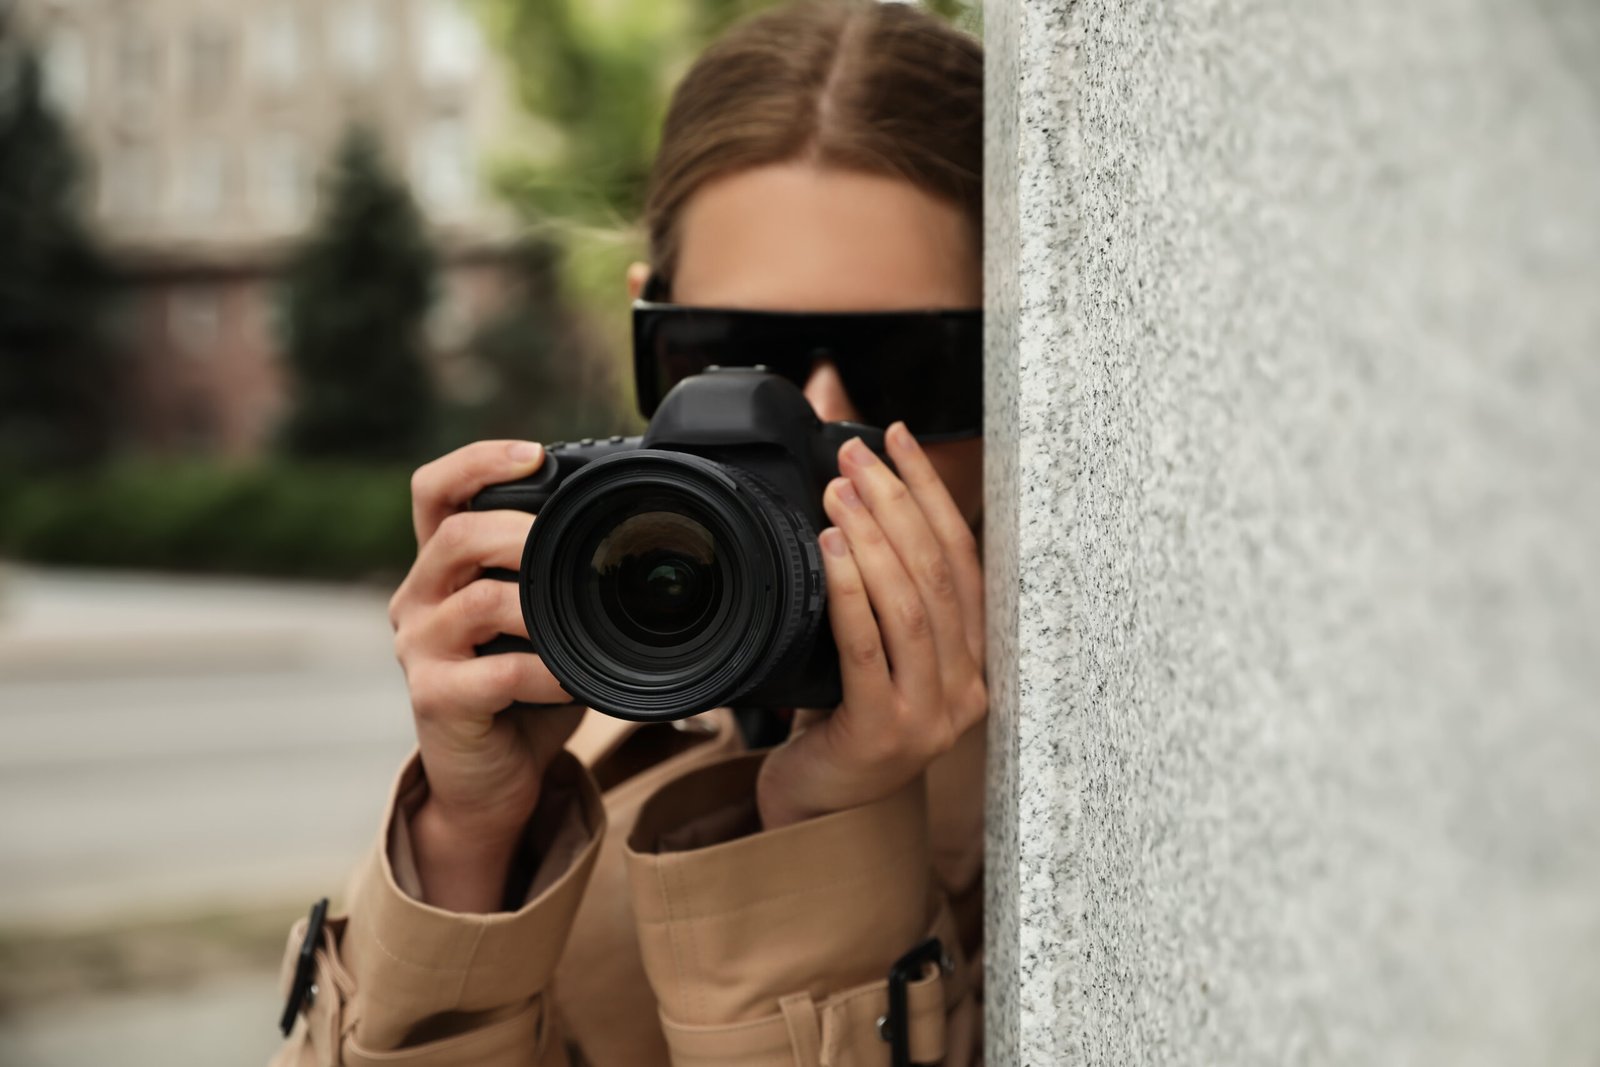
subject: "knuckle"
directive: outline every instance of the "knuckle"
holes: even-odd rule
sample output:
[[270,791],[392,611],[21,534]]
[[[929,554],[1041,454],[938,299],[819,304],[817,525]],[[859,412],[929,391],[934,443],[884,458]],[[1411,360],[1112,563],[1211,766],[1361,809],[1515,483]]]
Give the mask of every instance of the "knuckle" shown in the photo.
[[942,601],[954,600],[956,591],[953,570],[943,553],[936,553],[923,561],[920,568],[926,586],[932,595]]
[[912,729],[905,725],[901,716],[893,716],[891,720],[892,724],[886,728],[875,732],[865,747],[869,750],[865,753],[870,761],[880,764],[901,762],[910,754],[914,734]]
[[407,672],[407,683],[415,716],[420,719],[429,719],[437,717],[442,705],[442,694],[436,669],[419,667]]
[[926,758],[933,758],[944,754],[953,749],[959,733],[949,718],[942,715],[937,717],[920,732],[921,754]]
[[843,599],[868,599],[865,585],[858,572],[850,575],[834,574],[835,588],[830,591],[830,595]]
[[428,463],[417,468],[413,471],[410,481],[410,489],[413,500],[418,501],[430,499],[435,493],[436,481],[434,477],[435,463]]
[[845,529],[845,535],[850,541],[851,550],[883,544],[883,529],[872,516],[863,511],[857,522],[851,522]]
[[462,592],[461,607],[468,619],[473,620],[497,615],[503,598],[502,583],[490,578],[481,578],[466,586]]
[[413,658],[415,647],[415,640],[410,629],[396,629],[392,642],[395,658],[405,670],[409,660]]
[[845,648],[845,654],[848,662],[857,668],[870,669],[877,667],[882,661],[882,648],[878,639],[862,637],[848,642]]
[[884,500],[891,505],[897,505],[909,499],[910,491],[903,480],[892,476],[885,479],[880,491]]
[[912,638],[920,638],[928,636],[931,630],[930,618],[927,610],[920,598],[907,597],[901,600],[896,609],[896,614],[905,633]]
[[987,687],[982,678],[975,676],[968,684],[958,706],[964,723],[969,724],[974,723],[986,717],[989,706],[989,696]]
[[848,534],[853,542],[868,547],[880,546],[886,542],[886,537],[881,526],[869,516]]
[[521,683],[523,678],[522,657],[515,654],[497,654],[485,658],[491,662],[486,669],[490,686],[497,696],[502,696],[508,699]]
[[952,529],[948,536],[948,541],[952,549],[963,558],[971,558],[975,560],[978,554],[978,544],[976,536],[972,529],[963,522],[951,523]]
[[469,513],[457,512],[444,517],[433,536],[439,549],[451,555],[458,555],[467,547],[471,538],[473,516]]

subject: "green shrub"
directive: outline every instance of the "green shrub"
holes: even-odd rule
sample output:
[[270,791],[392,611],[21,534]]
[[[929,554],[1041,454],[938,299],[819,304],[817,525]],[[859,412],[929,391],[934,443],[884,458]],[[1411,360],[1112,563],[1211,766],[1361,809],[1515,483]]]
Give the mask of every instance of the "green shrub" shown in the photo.
[[272,463],[243,468],[201,463],[120,464],[87,476],[38,478],[0,477],[0,555],[51,564],[341,579],[391,580],[407,570],[415,550],[410,518],[409,473],[403,469]]

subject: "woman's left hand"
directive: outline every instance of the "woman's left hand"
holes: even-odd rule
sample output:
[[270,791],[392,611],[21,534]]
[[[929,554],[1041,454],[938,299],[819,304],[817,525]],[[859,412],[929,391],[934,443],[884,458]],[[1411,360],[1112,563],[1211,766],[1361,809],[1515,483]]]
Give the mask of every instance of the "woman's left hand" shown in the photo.
[[929,459],[902,424],[894,424],[885,437],[899,476],[856,438],[839,449],[840,474],[824,491],[824,508],[835,526],[821,533],[831,625],[839,647],[844,702],[828,716],[802,713],[789,740],[770,753],[759,776],[756,799],[766,829],[885,799],[914,779],[987,714],[988,698],[984,677],[984,626],[982,572],[974,536]]

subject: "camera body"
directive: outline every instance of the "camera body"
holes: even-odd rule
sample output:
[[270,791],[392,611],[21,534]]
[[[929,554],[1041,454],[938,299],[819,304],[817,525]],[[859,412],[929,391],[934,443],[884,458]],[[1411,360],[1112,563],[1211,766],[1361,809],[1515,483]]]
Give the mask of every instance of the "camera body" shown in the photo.
[[[473,510],[514,509],[537,514],[516,577],[532,645],[567,692],[598,711],[643,722],[675,719],[716,708],[831,707],[841,699],[838,656],[826,613],[826,584],[817,534],[829,524],[820,500],[828,481],[838,476],[837,451],[854,436],[885,458],[882,430],[848,422],[823,423],[795,384],[757,368],[713,368],[684,380],[665,397],[642,437],[550,444],[542,467],[529,478],[485,488],[471,503]],[[520,638],[502,636],[479,652],[530,650]]]

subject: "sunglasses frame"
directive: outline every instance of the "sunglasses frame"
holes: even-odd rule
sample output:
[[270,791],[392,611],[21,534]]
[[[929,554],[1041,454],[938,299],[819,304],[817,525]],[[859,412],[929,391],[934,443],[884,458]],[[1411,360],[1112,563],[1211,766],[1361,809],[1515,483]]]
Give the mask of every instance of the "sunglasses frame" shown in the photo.
[[[977,325],[980,340],[974,361],[978,370],[977,395],[981,398],[983,352],[981,344],[982,309],[937,309],[900,311],[820,312],[769,311],[674,304],[667,297],[667,287],[656,274],[650,275],[639,299],[633,302],[633,347],[636,399],[641,416],[650,418],[670,387],[661,388],[659,359],[650,344],[656,334],[655,325],[663,316],[706,317],[726,316],[772,326],[788,322],[815,328],[819,322],[858,323],[884,323],[899,320],[928,323],[946,323],[950,329],[966,329]],[[913,432],[918,441],[929,442],[966,439],[983,435],[981,399],[970,420],[955,428],[929,432]],[[848,394],[852,375],[849,359],[835,362]],[[723,365],[754,366],[763,362],[757,357],[747,362],[720,360]],[[775,368],[775,372],[794,382],[795,374]],[[965,390],[951,390],[958,395],[969,395]]]

